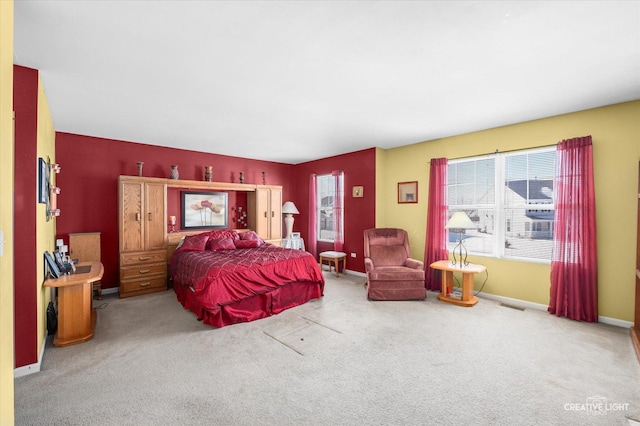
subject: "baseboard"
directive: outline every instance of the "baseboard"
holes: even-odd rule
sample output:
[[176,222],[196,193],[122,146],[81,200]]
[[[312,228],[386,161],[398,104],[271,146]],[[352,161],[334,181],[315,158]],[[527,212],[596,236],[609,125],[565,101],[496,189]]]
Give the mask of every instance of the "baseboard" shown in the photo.
[[119,293],[119,288],[117,287],[111,287],[113,288],[108,288],[102,289],[102,294],[115,294]]
[[[479,297],[497,301],[516,307],[534,309],[544,311],[546,312],[548,307],[547,305],[540,304],[527,301],[489,294],[484,293],[480,293],[476,295]],[[598,322],[605,324],[612,325],[624,328],[631,328],[634,324],[631,322],[609,317],[602,316],[598,316]]]
[[361,277],[366,278],[366,274],[361,272],[351,270],[347,269],[343,271],[343,273],[351,275],[353,275]]
[[14,369],[14,379],[36,373],[41,371],[41,366],[48,337],[46,333],[43,341],[37,363],[32,364],[19,367]]

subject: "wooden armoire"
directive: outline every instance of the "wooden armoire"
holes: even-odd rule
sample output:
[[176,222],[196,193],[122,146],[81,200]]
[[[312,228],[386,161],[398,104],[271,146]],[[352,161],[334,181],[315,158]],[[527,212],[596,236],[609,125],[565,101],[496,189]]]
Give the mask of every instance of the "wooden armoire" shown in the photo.
[[124,176],[119,176],[119,240],[120,262],[120,298],[167,290],[166,235],[166,179],[143,178]]

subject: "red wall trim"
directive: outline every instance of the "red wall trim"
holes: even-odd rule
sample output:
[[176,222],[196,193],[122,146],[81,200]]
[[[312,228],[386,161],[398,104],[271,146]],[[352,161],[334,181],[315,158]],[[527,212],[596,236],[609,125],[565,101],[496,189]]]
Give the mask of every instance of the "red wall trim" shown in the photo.
[[37,268],[44,267],[40,261],[33,265],[33,259],[37,257],[36,233],[37,175],[37,147],[38,70],[14,65],[15,152],[14,215],[14,249],[16,254],[14,258],[14,299],[15,367],[38,363],[37,334]]

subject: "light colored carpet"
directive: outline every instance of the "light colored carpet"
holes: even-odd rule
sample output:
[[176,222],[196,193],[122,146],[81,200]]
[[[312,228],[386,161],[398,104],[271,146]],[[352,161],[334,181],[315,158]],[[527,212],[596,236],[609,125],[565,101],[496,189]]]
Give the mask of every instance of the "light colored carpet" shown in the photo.
[[[542,311],[513,309],[484,298],[472,309],[439,302],[432,292],[425,301],[368,302],[361,277],[349,275],[338,278],[326,272],[325,297],[266,319],[217,329],[202,324],[176,301],[173,291],[122,300],[113,295],[93,303],[100,306],[95,339],[86,343],[65,348],[46,347],[41,373],[15,379],[16,424],[97,425],[246,425],[265,424],[298,425],[409,425],[433,424],[452,425],[606,425],[628,424],[640,414],[640,369],[627,329],[601,324],[587,324],[559,318]],[[598,413],[588,409],[597,403],[601,403]]]

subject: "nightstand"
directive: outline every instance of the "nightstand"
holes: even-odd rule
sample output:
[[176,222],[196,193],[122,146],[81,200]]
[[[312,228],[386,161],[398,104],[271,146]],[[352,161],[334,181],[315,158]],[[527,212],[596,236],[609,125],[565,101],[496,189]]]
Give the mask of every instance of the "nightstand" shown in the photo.
[[289,239],[283,238],[281,247],[301,250],[305,250],[304,240],[301,238],[295,238]]

